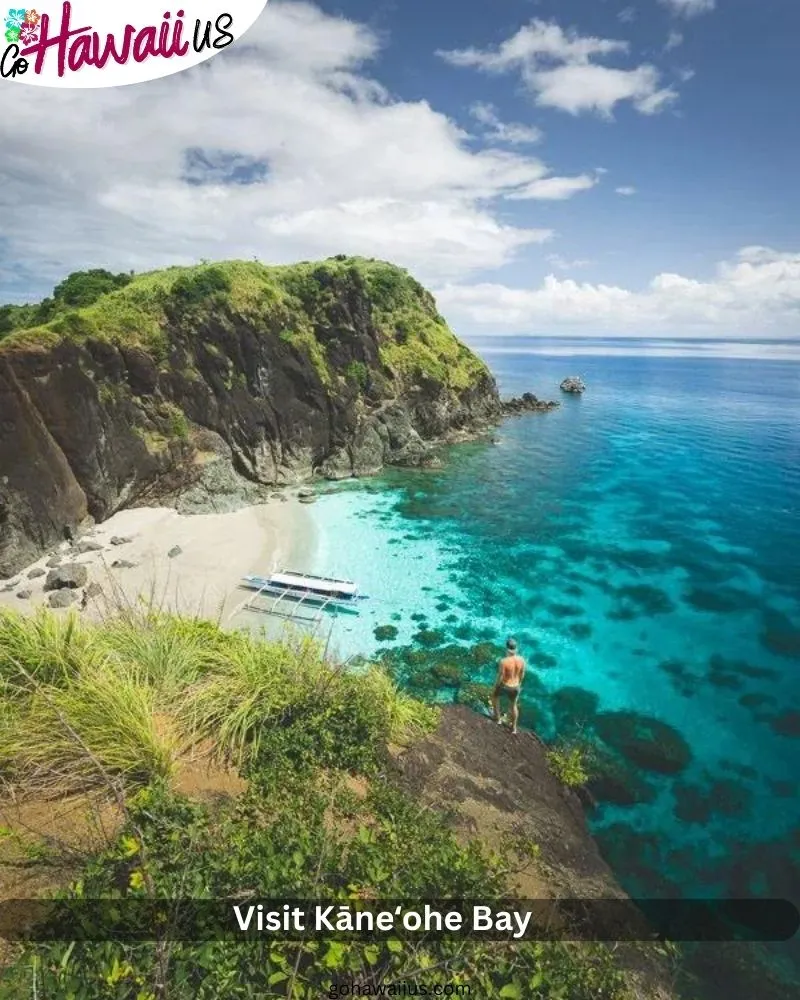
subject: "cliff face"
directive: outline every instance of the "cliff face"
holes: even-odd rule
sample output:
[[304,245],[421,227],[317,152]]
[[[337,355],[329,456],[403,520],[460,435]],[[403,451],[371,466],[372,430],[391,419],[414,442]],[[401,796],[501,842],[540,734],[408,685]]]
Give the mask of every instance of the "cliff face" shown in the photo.
[[0,575],[10,575],[89,516],[100,521],[160,483],[191,474],[211,451],[223,451],[242,475],[264,484],[296,483],[317,473],[334,478],[375,472],[388,463],[424,464],[432,442],[475,431],[500,416],[501,406],[493,378],[482,362],[455,338],[437,312],[432,297],[403,271],[379,262],[337,258],[323,263],[271,268],[244,262],[173,269],[142,276],[86,308],[64,313],[45,327],[13,333],[0,343]]
[[672,1000],[676,997],[671,966],[658,950],[624,939],[637,928],[645,937],[647,926],[616,881],[590,834],[579,796],[559,782],[548,767],[545,747],[533,733],[521,731],[518,737],[464,706],[444,707],[437,731],[406,751],[398,750],[393,759],[400,784],[422,805],[443,813],[458,836],[464,840],[477,837],[503,857],[509,868],[510,887],[515,899],[529,901],[538,921],[545,920],[547,926],[563,933],[565,941],[588,941],[612,926],[604,903],[590,904],[589,900],[616,900],[626,918],[618,923],[623,939],[615,946],[615,962],[625,974],[627,995],[632,1000]]

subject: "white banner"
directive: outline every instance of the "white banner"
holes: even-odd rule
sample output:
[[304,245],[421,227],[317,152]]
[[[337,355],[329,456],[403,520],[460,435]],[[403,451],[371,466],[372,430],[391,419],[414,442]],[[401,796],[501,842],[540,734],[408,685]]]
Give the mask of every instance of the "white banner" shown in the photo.
[[128,85],[168,76],[204,62],[229,46],[253,25],[267,5],[267,0],[188,0],[170,5],[168,0],[74,0],[36,8],[7,8],[0,29],[0,77],[28,85],[63,88],[101,88]]

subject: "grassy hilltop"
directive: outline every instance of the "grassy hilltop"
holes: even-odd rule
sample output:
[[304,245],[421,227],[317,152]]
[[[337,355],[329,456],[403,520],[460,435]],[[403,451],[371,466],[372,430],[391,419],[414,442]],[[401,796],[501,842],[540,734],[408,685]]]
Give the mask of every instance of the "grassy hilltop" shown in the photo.
[[168,268],[134,276],[99,270],[75,273],[55,288],[53,296],[36,305],[0,307],[0,349],[53,346],[63,339],[82,341],[92,339],[142,348],[160,362],[168,359],[170,326],[190,324],[202,311],[223,318],[226,313],[234,315],[265,333],[275,334],[306,351],[324,382],[331,385],[339,375],[363,379],[366,373],[356,369],[338,373],[316,331],[345,288],[359,290],[372,303],[371,320],[381,343],[380,358],[389,369],[411,375],[419,372],[455,388],[464,388],[487,370],[482,361],[457,340],[437,310],[432,296],[404,270],[382,261],[341,256],[323,261],[270,267],[256,262],[238,261]]
[[320,262],[271,267],[242,261],[175,267],[136,276],[98,270],[71,274],[40,304],[0,308],[0,467],[6,475],[0,490],[0,575],[13,573],[89,516],[101,521],[122,505],[172,489],[200,473],[198,456],[221,455],[241,477],[268,486],[307,481],[317,474],[333,479],[373,474],[389,464],[423,466],[436,443],[481,432],[503,412],[496,385],[485,363],[457,339],[438,312],[433,297],[404,270],[380,261],[338,257]]

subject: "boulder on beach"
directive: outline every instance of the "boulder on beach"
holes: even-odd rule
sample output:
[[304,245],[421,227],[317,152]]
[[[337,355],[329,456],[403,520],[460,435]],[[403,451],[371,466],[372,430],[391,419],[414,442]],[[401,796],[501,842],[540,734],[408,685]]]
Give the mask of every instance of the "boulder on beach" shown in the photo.
[[88,577],[88,572],[85,566],[75,563],[67,563],[53,569],[48,573],[44,587],[45,591],[53,591],[65,589],[79,589],[86,584]]
[[23,589],[18,591],[16,595],[18,599],[22,600],[26,600],[30,598],[32,593],[30,589]]
[[50,608],[59,609],[68,607],[77,600],[77,595],[75,591],[70,589],[61,589],[50,594],[48,601]]
[[79,555],[100,551],[103,549],[103,545],[97,542],[90,540],[84,540],[77,543],[74,547],[74,552]]
[[112,568],[121,569],[130,569],[135,568],[137,564],[127,560],[121,559],[119,560],[114,560],[111,565]]
[[168,551],[167,555],[169,559],[175,558],[180,555],[181,555],[183,551],[181,547],[176,545]]
[[110,540],[110,544],[113,546],[118,546],[130,543],[132,538],[121,536],[113,536]]
[[560,385],[560,389],[565,392],[574,393],[581,393],[585,391],[586,386],[582,379],[578,376],[569,376],[562,381]]
[[41,577],[45,575],[45,570],[37,567],[31,570],[27,573],[27,579],[35,579]]

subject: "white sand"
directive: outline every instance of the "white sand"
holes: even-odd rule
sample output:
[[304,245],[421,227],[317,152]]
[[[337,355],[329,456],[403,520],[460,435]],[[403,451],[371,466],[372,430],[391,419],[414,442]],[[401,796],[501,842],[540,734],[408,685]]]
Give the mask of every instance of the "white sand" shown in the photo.
[[[314,549],[313,523],[309,514],[295,498],[246,508],[232,513],[181,515],[171,508],[138,508],[121,511],[80,538],[103,544],[103,550],[70,557],[67,543],[58,548],[64,562],[76,562],[87,566],[89,578],[103,588],[104,596],[91,600],[85,613],[92,615],[102,612],[107,598],[135,603],[140,597],[168,610],[211,617],[227,623],[248,594],[237,587],[242,576],[253,573],[265,574],[280,568],[308,570]],[[14,577],[20,581],[12,591],[0,592],[0,605],[26,612],[48,602],[43,587],[46,576],[28,580],[27,575],[34,567],[46,570],[47,554]],[[111,568],[116,559],[136,564],[134,568]],[[113,546],[109,543],[113,536],[129,538],[129,543]],[[31,598],[22,601],[16,594],[22,589],[31,590]],[[171,559],[167,552],[179,545],[181,553]]]

